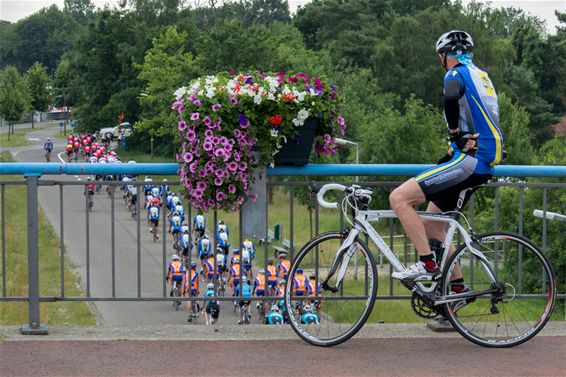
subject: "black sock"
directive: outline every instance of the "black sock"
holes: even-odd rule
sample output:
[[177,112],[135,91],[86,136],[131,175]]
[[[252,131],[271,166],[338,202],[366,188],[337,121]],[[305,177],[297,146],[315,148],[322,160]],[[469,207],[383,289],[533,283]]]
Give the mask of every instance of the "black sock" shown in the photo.
[[434,259],[434,255],[432,254],[427,254],[429,255],[419,256],[419,260],[424,263],[426,264],[430,264],[427,262],[432,262],[436,264]]

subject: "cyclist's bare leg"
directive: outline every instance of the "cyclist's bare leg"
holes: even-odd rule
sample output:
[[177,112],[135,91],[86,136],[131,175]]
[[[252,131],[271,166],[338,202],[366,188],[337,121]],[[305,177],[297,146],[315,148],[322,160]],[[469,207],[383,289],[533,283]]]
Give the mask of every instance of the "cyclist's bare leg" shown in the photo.
[[[447,224],[443,222],[422,220],[426,231],[427,237],[439,240],[443,244],[446,236],[446,232]],[[430,202],[429,203],[427,208],[427,212],[436,213],[440,213],[442,212],[434,203]],[[462,277],[459,264],[454,267],[454,273],[452,276],[452,280],[457,279]],[[446,261],[450,258],[455,251],[454,245],[452,244],[449,249],[449,251]]]
[[389,199],[391,207],[395,212],[408,236],[415,246],[420,256],[430,255],[432,253],[429,246],[427,235],[423,222],[415,210],[414,206],[424,203],[426,200],[424,194],[415,179],[412,178],[398,187],[390,194]]

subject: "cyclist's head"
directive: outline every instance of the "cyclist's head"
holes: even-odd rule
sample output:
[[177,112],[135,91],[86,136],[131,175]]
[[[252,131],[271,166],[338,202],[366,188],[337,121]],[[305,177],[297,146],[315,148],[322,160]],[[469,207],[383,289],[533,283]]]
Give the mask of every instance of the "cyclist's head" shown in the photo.
[[239,249],[235,249],[231,252],[234,254],[239,254],[240,252],[240,250]]
[[225,224],[223,220],[221,220],[217,223],[220,225],[224,225]]
[[50,140],[49,136],[47,139],[46,137],[46,141],[50,141]]
[[314,307],[311,305],[307,305],[304,307],[304,311],[308,312],[312,312],[314,311]]
[[223,252],[222,248],[218,247],[216,250],[217,255],[218,254],[222,254]]
[[286,258],[286,254],[284,253],[279,253],[278,258],[280,259],[284,259]]
[[275,311],[279,312],[279,307],[276,305],[272,305],[271,310],[271,311]]
[[273,263],[273,261],[270,257],[267,261],[268,266],[269,265],[272,265]]
[[260,269],[259,272],[259,274],[265,274],[265,270],[264,269]]
[[214,284],[212,283],[208,283],[207,285],[207,289],[209,290],[213,290],[214,288]]
[[180,259],[179,256],[180,255],[174,254],[172,256],[172,260],[178,260]]
[[436,43],[436,52],[440,54],[447,53],[452,53],[460,55],[471,52],[474,45],[472,38],[467,32],[459,30],[452,30],[447,32],[440,36]]
[[197,263],[195,262],[191,262],[191,268],[194,269],[197,267]]
[[162,182],[168,182],[168,180],[167,179],[163,179]]
[[303,269],[299,268],[296,270],[297,275],[298,274],[303,274]]
[[[440,54],[440,58],[445,70],[448,70],[459,62],[460,63],[466,65],[473,65],[471,53],[474,45],[472,38],[467,32],[458,30],[452,30],[442,35],[438,40],[436,44],[436,52]],[[456,59],[451,61],[447,59]]]
[[251,280],[248,279],[246,282],[246,284],[251,285]]

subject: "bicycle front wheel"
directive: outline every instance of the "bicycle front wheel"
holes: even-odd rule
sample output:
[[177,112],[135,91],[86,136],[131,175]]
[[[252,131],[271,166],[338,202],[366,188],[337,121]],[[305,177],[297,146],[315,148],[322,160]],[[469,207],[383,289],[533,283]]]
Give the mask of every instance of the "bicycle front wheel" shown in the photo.
[[556,296],[555,276],[547,257],[529,240],[513,233],[495,232],[479,236],[472,246],[482,253],[485,259],[474,254],[465,244],[456,251],[447,264],[443,277],[444,294],[449,296],[452,291],[450,282],[461,275],[464,279],[467,287],[471,292],[492,291],[496,292],[481,294],[474,298],[446,304],[445,311],[454,328],[464,337],[477,344],[489,347],[510,347],[518,345],[532,338],[542,329],[551,316]]
[[[347,340],[357,333],[367,319],[372,310],[377,292],[377,271],[373,256],[365,244],[356,238],[345,256],[350,258],[347,264],[340,263],[345,269],[345,273],[342,283],[338,286],[336,281],[338,272],[333,275],[328,282],[328,286],[336,289],[325,289],[320,286],[328,277],[336,255],[348,234],[344,232],[328,232],[320,235],[303,247],[292,264],[285,289],[285,305],[289,320],[295,332],[304,340],[312,344],[320,346],[331,346],[339,344]],[[300,268],[306,278],[314,276],[319,288],[317,296],[299,296],[300,292],[295,287]],[[313,286],[313,292],[317,292],[317,288]],[[318,318],[313,321],[313,313]]]

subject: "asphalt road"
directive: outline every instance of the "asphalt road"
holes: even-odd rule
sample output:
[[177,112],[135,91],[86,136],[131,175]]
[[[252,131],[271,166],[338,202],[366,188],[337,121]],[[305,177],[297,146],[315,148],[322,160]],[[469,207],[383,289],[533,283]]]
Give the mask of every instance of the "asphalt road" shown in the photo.
[[[87,259],[87,214],[85,198],[83,194],[84,186],[64,186],[63,199],[63,233],[68,257],[78,274],[83,292],[89,290],[92,297],[112,297],[111,201],[107,196],[104,188],[95,196],[93,209],[88,214],[88,231],[89,247]],[[115,203],[115,297],[139,297],[157,298],[163,295],[164,268],[163,239],[153,243],[145,217],[145,212],[141,208],[139,264],[137,243],[138,235],[137,221],[130,214],[124,204],[120,191],[116,190]],[[155,301],[149,302],[120,302],[98,301],[91,305],[100,325],[111,326],[129,325],[172,324],[186,323],[187,317],[185,304],[177,311],[173,310],[171,303]],[[59,162],[57,155],[64,150],[65,140],[54,138],[59,127],[53,127],[29,133],[30,146],[19,148],[13,152],[18,162],[44,162],[43,141],[48,136],[52,138],[55,148],[52,154],[52,161]],[[59,187],[39,186],[39,203],[56,232],[60,232],[61,227]],[[220,320],[236,323],[236,316],[232,311],[232,305],[227,302],[222,305]],[[84,182],[85,176],[43,176],[42,179],[49,179]],[[170,235],[165,239],[167,264],[174,251]],[[207,288],[201,283],[201,294]],[[90,267],[87,276],[87,260]]]
[[196,340],[146,341],[8,341],[0,342],[0,375],[5,377],[28,376],[148,376],[273,376],[374,376],[465,377],[470,376],[487,377],[564,377],[566,346],[564,337],[537,337],[524,345],[509,349],[490,349],[477,346],[460,338],[396,339],[354,339],[333,348],[314,347],[298,340],[284,340],[200,341]]

